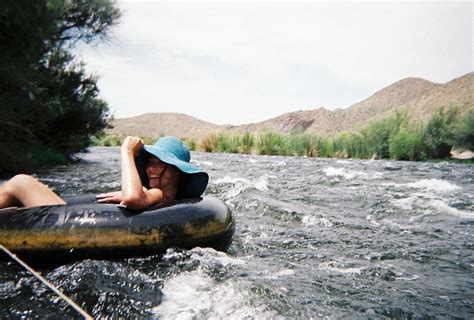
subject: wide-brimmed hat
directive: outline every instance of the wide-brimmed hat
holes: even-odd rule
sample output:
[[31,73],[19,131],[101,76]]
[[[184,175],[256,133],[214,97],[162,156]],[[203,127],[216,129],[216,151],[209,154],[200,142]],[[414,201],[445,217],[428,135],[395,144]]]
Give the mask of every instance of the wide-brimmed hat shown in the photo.
[[172,136],[165,136],[157,140],[154,145],[145,145],[140,153],[135,159],[138,172],[143,185],[150,189],[149,180],[145,170],[149,155],[153,155],[165,163],[172,165],[185,174],[184,179],[180,184],[178,195],[179,198],[192,198],[201,196],[206,188],[209,179],[208,174],[189,162],[191,157],[189,150],[181,140]]

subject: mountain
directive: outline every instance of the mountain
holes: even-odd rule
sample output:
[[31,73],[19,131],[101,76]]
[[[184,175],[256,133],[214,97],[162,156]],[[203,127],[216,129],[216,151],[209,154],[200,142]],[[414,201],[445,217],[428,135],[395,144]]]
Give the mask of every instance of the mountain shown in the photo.
[[313,110],[290,112],[262,122],[235,126],[221,126],[202,121],[187,115],[172,113],[163,113],[145,114],[134,118],[115,119],[112,123],[114,127],[109,133],[155,136],[162,134],[173,135],[184,138],[190,137],[198,138],[217,131],[247,131],[256,132],[264,130],[271,130],[283,133],[302,132],[316,134],[324,136],[337,134],[346,131],[357,131],[369,123],[389,116],[397,110],[407,110],[408,114],[412,120],[426,121],[435,113],[438,107],[454,105],[460,108],[461,113],[474,108],[474,71],[465,75],[443,84],[438,84],[419,78],[409,78],[403,79],[375,93],[368,98],[345,109],[339,109],[332,111],[322,108]]
[[161,135],[173,135],[181,138],[198,137],[204,136],[221,129],[221,126],[206,122],[185,114],[175,113],[147,113],[139,116],[128,118],[122,118],[114,119],[112,122],[113,129],[109,129],[107,133],[125,135],[142,136],[157,137]]
[[444,84],[436,84],[420,78],[407,78],[399,81],[377,92],[370,97],[345,109],[339,109],[332,111],[322,108],[314,110],[291,112],[262,122],[234,127],[233,130],[247,130],[252,131],[273,130],[285,133],[290,133],[296,131],[316,134],[325,136],[338,134],[344,131],[355,131],[361,129],[369,123],[390,116],[398,109],[407,111],[412,120],[426,121],[435,113],[438,107],[454,105],[459,107],[462,112],[474,108],[474,73],[470,73]]

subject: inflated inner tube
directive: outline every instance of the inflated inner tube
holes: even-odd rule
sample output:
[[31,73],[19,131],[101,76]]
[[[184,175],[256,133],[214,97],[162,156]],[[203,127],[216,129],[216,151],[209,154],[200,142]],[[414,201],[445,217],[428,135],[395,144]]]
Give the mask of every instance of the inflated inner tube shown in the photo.
[[226,250],[231,242],[235,224],[231,211],[221,200],[211,197],[204,197],[195,199],[175,201],[159,205],[138,213],[113,204],[99,204],[94,202],[95,198],[90,196],[69,200],[67,205],[44,206],[29,208],[9,208],[0,210],[0,242],[19,256],[33,263],[44,264],[88,258],[118,258],[142,256],[162,253],[171,247],[190,248],[197,246],[214,248],[218,250]]

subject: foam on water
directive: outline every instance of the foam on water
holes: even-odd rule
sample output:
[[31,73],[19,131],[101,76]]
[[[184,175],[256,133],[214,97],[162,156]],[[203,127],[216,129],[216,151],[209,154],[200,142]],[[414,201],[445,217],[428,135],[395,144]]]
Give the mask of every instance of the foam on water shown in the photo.
[[181,273],[166,282],[162,290],[163,295],[161,304],[153,309],[153,314],[160,318],[167,319],[198,319],[203,318],[207,319],[240,318],[266,317],[270,318],[276,316],[275,312],[267,312],[264,303],[259,303],[246,291],[242,289],[249,286],[242,283],[233,283],[232,281],[218,282],[207,275],[201,270]]
[[230,184],[233,186],[227,190],[224,195],[224,199],[230,199],[236,197],[244,191],[252,188],[256,189],[260,191],[268,191],[268,182],[270,178],[275,178],[275,176],[265,174],[259,177],[255,180],[251,180],[244,178],[239,178],[227,176],[221,178],[214,181],[213,184],[217,185],[226,184]]
[[[235,266],[239,265],[243,265],[247,263],[245,260],[229,256],[225,253],[211,248],[205,248],[197,247],[187,251],[191,253],[190,259],[194,261],[198,261],[206,265],[210,265],[213,264],[221,266],[227,266],[231,265]],[[163,260],[173,260],[181,258],[183,253],[170,249],[162,256]]]
[[410,197],[394,200],[391,201],[391,204],[405,211],[409,211],[418,209],[422,209],[423,214],[410,217],[409,221],[410,223],[422,221],[424,217],[440,213],[458,217],[462,218],[473,219],[474,217],[474,212],[467,211],[463,211],[456,208],[451,207],[444,201],[433,195],[430,196],[425,194],[416,194]]
[[422,222],[425,217],[431,216],[434,214],[430,212],[426,212],[420,215],[411,216],[408,221],[410,222],[408,223],[418,223]]
[[429,203],[436,211],[442,214],[447,214],[453,216],[469,219],[474,219],[474,212],[462,211],[455,208],[450,207],[449,205],[444,202],[440,200],[431,200]]
[[283,166],[286,166],[287,164],[287,162],[285,161],[279,161],[274,163],[271,165],[277,167]]
[[194,160],[189,161],[193,164],[197,166],[199,166],[212,167],[213,165],[214,164],[210,161],[200,161],[196,160],[192,159]]
[[411,183],[405,184],[405,186],[412,188],[442,193],[447,192],[454,191],[462,189],[462,188],[456,185],[445,180],[435,179],[424,179]]
[[362,171],[350,170],[343,168],[326,167],[322,169],[323,173],[327,175],[325,176],[332,177],[341,177],[347,180],[351,180],[355,178],[358,178],[367,180],[374,179],[378,179],[382,177],[382,173],[376,172],[374,172],[370,175]]
[[341,164],[350,164],[351,162],[347,160],[337,160],[336,163]]
[[284,277],[287,277],[295,274],[295,271],[291,269],[283,269],[276,272],[270,272],[272,273],[264,278],[269,279],[276,279]]
[[50,178],[42,178],[41,181],[48,184],[63,183],[68,183],[68,180],[64,179]]
[[302,217],[302,223],[307,226],[309,226],[320,225],[320,226],[329,228],[334,226],[333,222],[328,219],[329,218],[321,217],[317,217],[306,215]]
[[421,277],[417,275],[412,275],[414,276],[406,277],[396,277],[395,279],[403,281],[412,281],[417,280]]
[[417,199],[417,197],[411,196],[413,197],[404,198],[391,201],[392,204],[400,209],[408,211],[414,209],[414,206]]
[[328,262],[324,262],[319,264],[318,269],[327,271],[340,273],[347,274],[351,274],[360,275],[361,273],[365,268],[361,267],[357,268],[351,267],[347,267],[343,264],[336,261],[330,261]]
[[368,221],[371,226],[375,226],[376,227],[380,226],[380,223],[375,219],[373,215],[370,214],[366,216],[366,220]]

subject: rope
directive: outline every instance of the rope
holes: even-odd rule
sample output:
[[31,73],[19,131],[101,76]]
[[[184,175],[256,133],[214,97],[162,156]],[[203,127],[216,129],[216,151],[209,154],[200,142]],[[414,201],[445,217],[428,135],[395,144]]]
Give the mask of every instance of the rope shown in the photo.
[[48,287],[66,302],[68,305],[72,307],[84,317],[84,319],[92,320],[94,318],[85,311],[85,310],[78,305],[71,299],[62,292],[46,279],[39,273],[37,272],[14,254],[1,244],[0,243],[0,248],[19,264],[26,269],[31,273],[44,284]]

